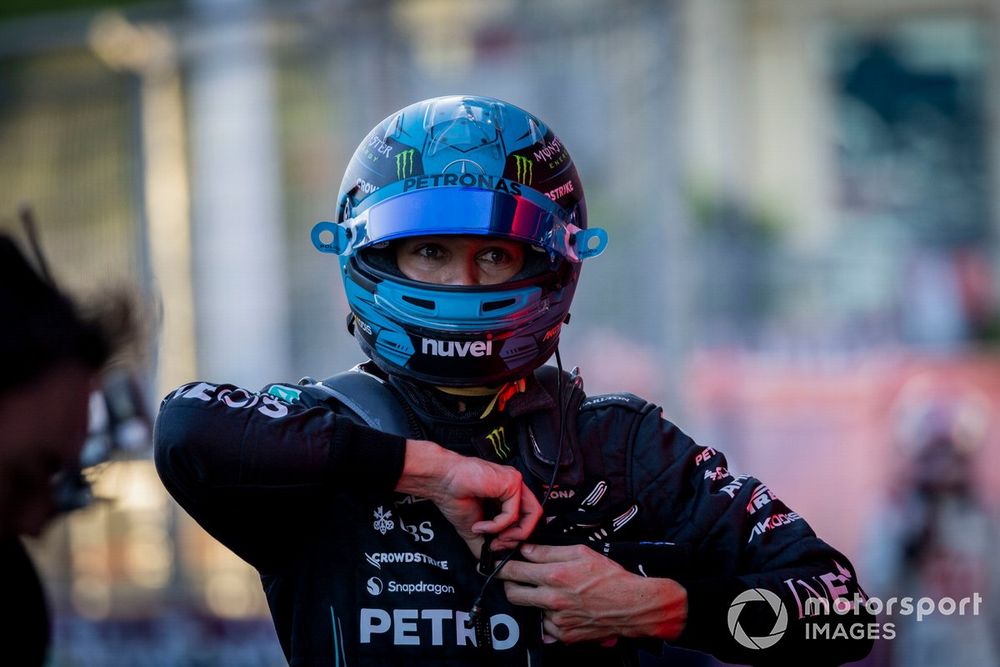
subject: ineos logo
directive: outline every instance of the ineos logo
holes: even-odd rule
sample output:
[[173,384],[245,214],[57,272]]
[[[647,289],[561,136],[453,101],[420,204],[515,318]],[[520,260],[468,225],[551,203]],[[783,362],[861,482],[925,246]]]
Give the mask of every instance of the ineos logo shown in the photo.
[[[727,620],[730,632],[735,640],[742,646],[749,649],[765,649],[771,647],[779,641],[787,628],[788,620],[787,612],[779,597],[768,589],[754,588],[743,592],[734,599],[729,609]],[[752,602],[762,602],[768,604],[775,617],[775,624],[767,635],[754,637],[748,636],[739,623],[740,617],[745,606]]]
[[383,584],[381,580],[377,577],[372,576],[368,581],[366,586],[368,593],[374,596],[380,595],[383,591]]

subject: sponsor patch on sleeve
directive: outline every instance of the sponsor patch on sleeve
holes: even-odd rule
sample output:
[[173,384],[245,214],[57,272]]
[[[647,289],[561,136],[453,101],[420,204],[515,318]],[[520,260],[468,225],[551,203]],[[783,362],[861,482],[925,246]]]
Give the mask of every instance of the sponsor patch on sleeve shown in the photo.
[[606,394],[589,397],[580,404],[580,409],[590,409],[611,406],[620,406],[629,408],[633,410],[638,411],[647,405],[647,401],[630,393],[620,392],[622,393]]
[[301,390],[283,385],[273,385],[268,389],[268,394],[289,403],[294,403],[299,401],[301,397]]

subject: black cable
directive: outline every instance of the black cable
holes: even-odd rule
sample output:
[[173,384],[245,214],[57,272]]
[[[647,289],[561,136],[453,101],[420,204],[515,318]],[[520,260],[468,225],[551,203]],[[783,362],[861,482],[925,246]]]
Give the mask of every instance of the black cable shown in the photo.
[[[556,457],[548,486],[541,502],[542,518],[544,518],[544,509],[552,493],[560,464],[565,436],[565,425],[570,401],[563,401],[563,368],[559,351],[558,345],[555,350],[556,363],[558,372],[557,377],[557,404],[559,419],[559,424]],[[526,540],[521,540],[504,558],[500,560],[485,580],[470,610],[469,618],[466,622],[466,627],[470,628],[476,625],[478,618],[482,611],[481,605],[482,599],[490,583],[499,572],[519,550]],[[485,549],[489,549],[489,543],[484,544]]]

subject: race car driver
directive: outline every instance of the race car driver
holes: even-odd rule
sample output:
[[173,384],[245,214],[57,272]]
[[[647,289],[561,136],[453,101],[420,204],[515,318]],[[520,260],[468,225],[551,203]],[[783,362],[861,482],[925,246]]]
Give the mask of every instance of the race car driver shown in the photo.
[[[318,250],[335,255],[351,309],[348,326],[370,362],[328,379],[270,384],[257,391],[206,382],[186,384],[165,397],[156,425],[156,464],[169,492],[203,527],[259,571],[281,645],[291,665],[635,664],[638,647],[657,652],[664,643],[709,652],[724,660],[760,664],[836,664],[865,656],[871,643],[855,633],[807,639],[805,625],[818,619],[856,626],[872,620],[861,606],[819,617],[806,614],[806,600],[846,601],[862,594],[852,566],[758,480],[730,472],[717,450],[698,445],[662,416],[659,408],[629,393],[586,397],[579,372],[564,373],[557,349],[583,261],[603,251],[607,233],[588,224],[582,184],[565,146],[543,121],[507,102],[480,96],[450,96],[413,103],[378,124],[355,150],[340,188],[335,221],[316,224],[311,237]],[[555,353],[557,368],[543,365]]]

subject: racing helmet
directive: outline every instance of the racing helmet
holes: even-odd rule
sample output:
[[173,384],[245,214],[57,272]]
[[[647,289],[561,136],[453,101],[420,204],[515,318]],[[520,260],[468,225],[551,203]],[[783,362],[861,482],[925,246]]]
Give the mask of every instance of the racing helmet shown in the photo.
[[[521,378],[544,363],[556,349],[562,324],[567,320],[582,260],[601,253],[608,241],[603,229],[588,228],[583,187],[565,146],[542,121],[508,102],[481,96],[446,96],[413,103],[385,119],[367,135],[351,158],[339,191],[336,220],[317,223],[312,230],[312,242],[319,251],[339,255],[340,270],[351,311],[348,324],[364,353],[387,373],[430,384],[457,387],[493,385]],[[527,245],[525,267],[508,282],[490,285],[439,285],[408,279],[397,267],[392,242],[405,238],[430,235],[481,235],[519,242]]]

